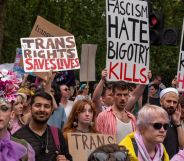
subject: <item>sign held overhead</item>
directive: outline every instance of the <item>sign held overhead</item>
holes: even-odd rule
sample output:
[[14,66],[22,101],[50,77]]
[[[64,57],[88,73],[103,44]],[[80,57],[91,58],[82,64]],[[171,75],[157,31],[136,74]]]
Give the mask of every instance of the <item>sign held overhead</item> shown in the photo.
[[113,81],[119,81],[123,80],[123,81],[135,83],[140,84],[147,84],[149,80],[148,80],[147,76],[149,71],[149,36],[148,9],[148,5],[146,1],[128,0],[130,1],[118,0],[106,0],[106,10],[107,16],[106,14],[107,30],[107,48],[106,67],[108,70],[108,80]]
[[74,36],[65,36],[61,37],[46,37],[26,38],[21,38],[22,55],[23,55],[24,68],[25,72],[44,72],[52,70],[55,71],[61,71],[74,69],[78,69],[80,68],[79,61],[77,53],[76,45],[75,41]]

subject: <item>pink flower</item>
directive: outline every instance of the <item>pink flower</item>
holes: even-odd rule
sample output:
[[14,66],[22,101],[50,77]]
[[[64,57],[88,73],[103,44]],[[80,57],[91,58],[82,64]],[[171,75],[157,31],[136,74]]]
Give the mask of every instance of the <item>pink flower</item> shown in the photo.
[[10,101],[15,100],[16,96],[17,89],[19,88],[19,85],[21,81],[20,77],[18,77],[17,73],[13,72],[14,71],[9,71],[5,69],[4,69],[0,71],[0,97],[2,97],[7,101],[12,102]]

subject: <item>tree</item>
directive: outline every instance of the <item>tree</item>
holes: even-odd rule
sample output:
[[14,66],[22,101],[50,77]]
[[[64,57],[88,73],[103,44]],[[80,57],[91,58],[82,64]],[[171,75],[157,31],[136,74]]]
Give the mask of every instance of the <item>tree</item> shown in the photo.
[[[2,57],[0,60],[1,63],[6,62],[13,62],[15,57],[15,49],[20,46],[20,37],[28,37],[34,24],[37,15],[39,15],[68,31],[74,35],[76,40],[79,56],[80,58],[81,49],[81,45],[85,43],[91,43],[98,44],[96,59],[97,78],[100,79],[101,70],[105,67],[106,53],[106,28],[105,5],[105,0],[37,0],[31,0],[27,1],[23,0],[7,0],[6,3],[6,16],[5,14],[6,21],[4,21],[4,36],[2,50],[1,49],[1,37],[0,40],[0,50],[2,53]],[[159,46],[151,46],[151,50],[150,54],[151,58],[150,63],[150,67],[153,72],[153,75],[157,73],[164,74],[165,80],[170,80],[173,75],[176,74],[177,68],[179,48],[179,42],[176,46],[167,46],[163,45]],[[181,31],[182,24],[183,18],[183,2],[180,0],[159,0],[157,1],[152,1],[154,10],[163,11],[165,18],[165,27],[173,27],[177,28]]]
[[0,15],[0,61],[2,58],[2,51],[1,53],[2,49],[3,41],[4,25],[5,17],[6,11],[5,13],[6,9],[5,11],[6,4],[6,0],[0,0],[0,12],[1,10]]

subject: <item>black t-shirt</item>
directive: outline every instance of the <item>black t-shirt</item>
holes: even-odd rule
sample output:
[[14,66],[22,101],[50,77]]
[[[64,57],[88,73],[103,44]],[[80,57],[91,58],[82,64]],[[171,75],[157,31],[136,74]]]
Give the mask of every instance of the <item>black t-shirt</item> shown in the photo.
[[154,105],[160,106],[160,98],[150,97],[149,98],[149,104]]
[[167,131],[166,137],[163,143],[165,147],[170,159],[176,154],[177,154],[179,150],[179,146],[178,137],[176,126],[175,128],[174,126],[171,122]]
[[[57,150],[58,151],[54,142],[54,141],[51,130],[49,126],[47,126],[47,129],[42,136],[40,136],[35,133],[30,129],[28,125],[25,125],[14,134],[13,136],[19,138],[24,139],[31,144],[35,152],[35,160],[38,161],[56,161],[57,154]],[[64,155],[68,160],[72,161],[72,158],[68,151],[68,148],[65,142],[63,135],[58,131],[60,143],[60,150],[59,154]]]

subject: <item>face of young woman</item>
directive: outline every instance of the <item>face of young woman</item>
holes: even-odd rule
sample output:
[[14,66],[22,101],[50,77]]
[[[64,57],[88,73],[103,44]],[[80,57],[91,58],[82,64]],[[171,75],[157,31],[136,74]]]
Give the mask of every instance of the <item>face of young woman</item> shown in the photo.
[[7,128],[8,124],[11,118],[12,119],[14,117],[14,113],[11,109],[11,104],[5,103],[1,103],[0,101],[0,131],[6,128]]
[[78,115],[78,124],[90,124],[92,122],[93,116],[93,111],[90,105],[88,104],[87,103],[84,107],[84,108]]
[[15,116],[16,114],[17,116],[22,114],[23,112],[23,98],[21,96],[17,96],[17,97],[13,105],[13,111],[15,112]]

